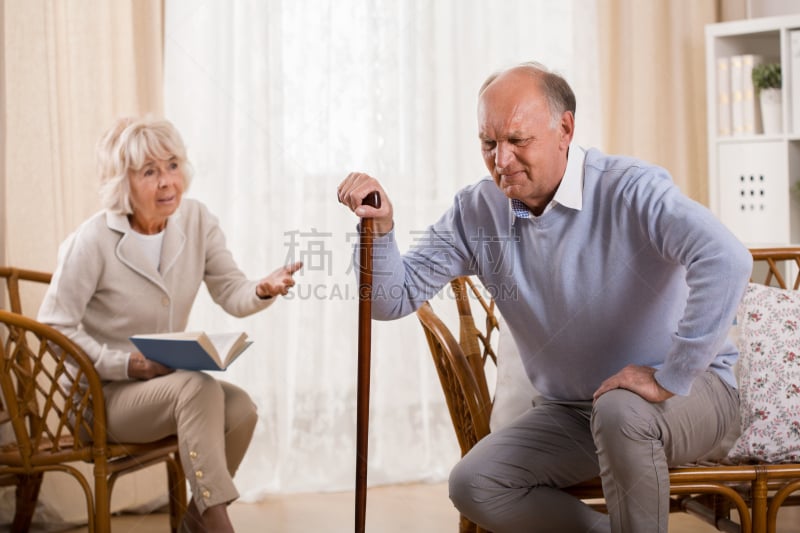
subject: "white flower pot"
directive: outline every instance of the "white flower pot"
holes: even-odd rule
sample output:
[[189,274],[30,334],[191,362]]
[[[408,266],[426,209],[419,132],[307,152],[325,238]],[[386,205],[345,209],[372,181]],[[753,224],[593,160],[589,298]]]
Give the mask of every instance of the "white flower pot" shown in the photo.
[[773,88],[761,89],[759,93],[763,131],[764,134],[782,134],[782,98],[781,89]]

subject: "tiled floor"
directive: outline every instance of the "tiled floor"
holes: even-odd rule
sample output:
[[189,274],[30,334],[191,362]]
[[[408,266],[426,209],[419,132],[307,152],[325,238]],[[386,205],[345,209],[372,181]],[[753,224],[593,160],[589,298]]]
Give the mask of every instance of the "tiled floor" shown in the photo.
[[[270,498],[257,504],[236,503],[231,506],[230,513],[237,533],[351,533],[354,529],[354,493],[344,493],[290,495]],[[457,533],[458,516],[447,498],[446,484],[426,485],[408,485],[371,488],[368,493],[366,530],[370,533]],[[113,533],[148,533],[169,530],[167,514],[144,515],[129,515],[114,517],[112,525]],[[670,522],[669,533],[709,533],[717,530],[692,517],[681,514],[672,514]],[[800,533],[800,507],[780,511],[778,533]],[[71,529],[68,533],[86,533],[86,528]]]

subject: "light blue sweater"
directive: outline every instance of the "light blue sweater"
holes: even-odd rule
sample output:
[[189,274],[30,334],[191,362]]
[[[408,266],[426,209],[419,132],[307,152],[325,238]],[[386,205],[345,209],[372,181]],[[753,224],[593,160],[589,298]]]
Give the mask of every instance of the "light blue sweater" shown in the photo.
[[735,387],[732,366],[739,354],[727,335],[751,273],[752,259],[748,250],[706,208],[683,195],[665,170],[634,159],[607,155],[593,149],[585,152],[583,205],[580,211],[558,204],[538,218],[523,219],[512,216],[508,200],[489,177],[459,191],[451,208],[402,256],[392,232],[374,241],[373,317],[382,320],[395,319],[413,312],[454,277],[475,274],[493,295],[517,345],[530,380],[539,392],[550,399],[589,400],[602,381],[630,363],[658,368],[655,377],[664,388],[681,396],[689,393],[694,379],[710,367]]

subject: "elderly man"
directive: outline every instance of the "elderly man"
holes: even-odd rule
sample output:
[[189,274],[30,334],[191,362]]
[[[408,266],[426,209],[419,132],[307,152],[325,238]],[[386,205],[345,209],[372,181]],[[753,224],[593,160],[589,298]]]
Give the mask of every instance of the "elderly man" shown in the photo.
[[[373,217],[382,253],[375,256],[374,318],[391,320],[412,312],[454,277],[475,274],[494,295],[518,347],[529,378],[540,395],[520,418],[479,442],[456,466],[450,476],[450,498],[465,516],[495,533],[595,531],[667,532],[669,504],[668,467],[708,456],[738,423],[738,399],[732,367],[739,353],[726,336],[752,269],[749,251],[704,207],[683,196],[664,169],[631,158],[608,155],[572,144],[575,122],[575,96],[567,82],[538,63],[526,63],[490,76],[479,91],[478,124],[482,154],[490,176],[457,192],[453,206],[402,256],[395,243],[392,204],[377,179],[362,173],[350,173],[338,189],[339,200],[361,217]],[[601,475],[609,516],[596,512],[560,489]],[[363,197],[375,189],[384,201],[379,209],[361,205]]]

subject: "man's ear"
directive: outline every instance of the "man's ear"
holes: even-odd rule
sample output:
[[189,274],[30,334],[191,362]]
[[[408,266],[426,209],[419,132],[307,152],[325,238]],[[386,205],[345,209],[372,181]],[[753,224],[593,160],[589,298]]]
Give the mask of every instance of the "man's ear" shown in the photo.
[[568,148],[572,140],[574,133],[574,114],[570,111],[565,111],[562,115],[559,127],[562,135],[561,139],[564,149]]

